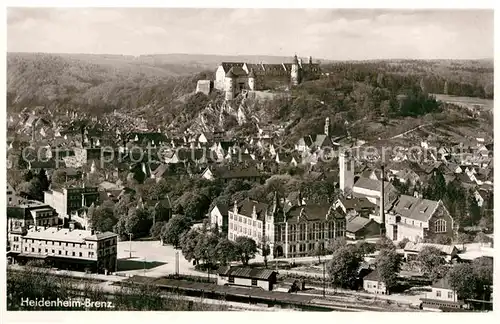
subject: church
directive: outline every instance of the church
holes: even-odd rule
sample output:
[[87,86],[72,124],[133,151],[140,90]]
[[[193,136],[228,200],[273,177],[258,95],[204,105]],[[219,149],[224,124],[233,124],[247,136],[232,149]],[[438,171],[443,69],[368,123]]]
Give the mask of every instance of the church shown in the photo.
[[222,62],[217,69],[214,87],[219,90],[224,91],[226,100],[231,100],[240,94],[250,91],[273,90],[286,90],[301,83],[304,79],[317,79],[320,74],[320,67],[318,63],[313,63],[312,57],[309,57],[309,63],[303,64],[301,59],[295,55],[292,63],[270,64],[254,64],[239,62]]

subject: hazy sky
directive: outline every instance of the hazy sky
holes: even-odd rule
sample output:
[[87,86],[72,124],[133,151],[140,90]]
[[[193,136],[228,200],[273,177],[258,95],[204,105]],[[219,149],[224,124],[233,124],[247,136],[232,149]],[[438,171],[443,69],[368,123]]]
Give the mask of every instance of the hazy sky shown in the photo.
[[445,58],[493,58],[493,10],[406,10],[284,9],[177,9],[101,8],[97,9],[79,8],[52,9],[48,8],[8,8],[7,15],[8,52],[21,52],[144,54],[188,53],[193,54],[253,54],[286,56],[295,54],[330,59],[412,58],[420,59]]

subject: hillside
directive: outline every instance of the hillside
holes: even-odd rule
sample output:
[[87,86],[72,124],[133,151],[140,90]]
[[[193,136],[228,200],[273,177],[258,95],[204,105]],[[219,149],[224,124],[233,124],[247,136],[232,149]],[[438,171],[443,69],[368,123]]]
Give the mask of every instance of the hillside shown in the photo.
[[[151,128],[165,127],[173,131],[189,130],[195,132],[213,129],[217,127],[243,134],[253,134],[257,125],[288,123],[288,140],[293,141],[302,136],[312,133],[322,133],[325,118],[330,117],[333,136],[342,136],[349,132],[354,136],[370,134],[377,137],[393,136],[407,130],[404,125],[419,125],[418,118],[431,114],[440,114],[443,109],[429,93],[441,94],[446,90],[449,94],[465,96],[493,97],[492,81],[493,67],[490,61],[404,61],[324,62],[322,68],[326,75],[320,80],[306,81],[290,93],[291,100],[277,99],[266,102],[238,101],[229,106],[224,104],[221,93],[215,91],[209,96],[193,93],[198,79],[213,79],[215,68],[220,61],[260,61],[274,63],[286,59],[278,57],[195,55],[174,54],[139,56],[72,54],[51,54],[9,53],[7,59],[7,103],[9,112],[17,112],[25,107],[44,106],[56,115],[71,110],[97,115],[117,111],[131,117],[144,118]],[[388,124],[379,120],[388,118],[396,123]],[[243,122],[238,122],[238,110],[243,118]]]
[[149,103],[157,101],[159,105],[169,103],[171,99],[194,91],[197,79],[208,77],[196,73],[203,70],[197,67],[168,64],[152,65],[121,58],[120,56],[66,55],[9,53],[7,57],[7,103],[8,111],[18,111],[27,106],[45,106],[50,110],[55,111],[60,108],[84,111],[91,113],[99,113],[108,112],[114,109],[135,109]]

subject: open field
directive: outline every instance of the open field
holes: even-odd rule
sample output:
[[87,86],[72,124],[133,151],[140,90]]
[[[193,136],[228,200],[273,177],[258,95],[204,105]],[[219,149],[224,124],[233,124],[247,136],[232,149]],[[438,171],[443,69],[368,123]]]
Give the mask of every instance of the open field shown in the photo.
[[[161,245],[159,241],[132,241],[132,243],[126,241],[122,241],[118,243],[117,251],[118,263],[118,274],[133,275],[145,275],[151,277],[160,277],[175,273],[175,257],[176,251],[171,245]],[[194,270],[194,266],[184,258],[181,251],[179,249],[179,271],[181,274],[196,275],[202,275],[203,273]],[[132,252],[129,252],[131,246]]]
[[462,106],[468,106],[472,107],[475,105],[479,105],[485,108],[480,110],[485,110],[489,111],[493,110],[494,105],[494,101],[490,99],[486,99],[471,97],[465,97],[448,95],[440,94],[432,94],[436,99],[436,100],[448,103],[456,104]]

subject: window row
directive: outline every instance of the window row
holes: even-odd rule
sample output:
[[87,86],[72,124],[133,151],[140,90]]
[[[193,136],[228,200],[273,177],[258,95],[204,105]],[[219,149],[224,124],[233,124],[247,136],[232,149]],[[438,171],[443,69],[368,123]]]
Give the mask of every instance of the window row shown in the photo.
[[239,222],[239,223],[251,225],[255,227],[261,228],[262,226],[262,222],[251,219],[250,218],[239,215],[235,215],[233,216],[232,212],[229,217],[229,219],[234,221],[235,222]]
[[[449,291],[447,295],[448,299],[452,299],[453,297],[453,292]],[[440,290],[436,290],[436,297],[441,297],[441,292]]]

